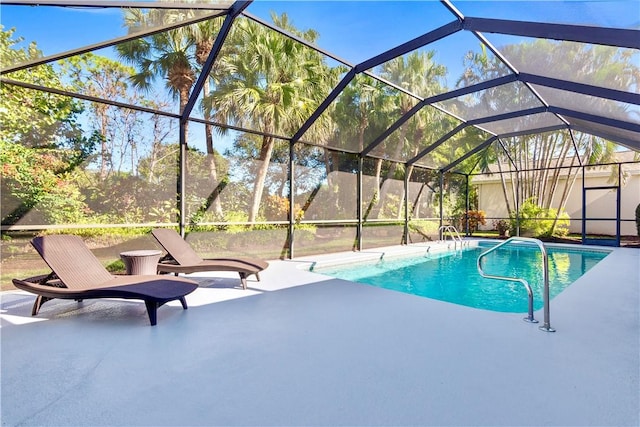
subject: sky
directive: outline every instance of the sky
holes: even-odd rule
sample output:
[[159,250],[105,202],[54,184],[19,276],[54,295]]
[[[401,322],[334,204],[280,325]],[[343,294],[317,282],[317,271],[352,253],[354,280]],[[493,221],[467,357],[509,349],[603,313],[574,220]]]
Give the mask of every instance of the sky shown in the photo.
[[[256,0],[245,11],[271,23],[270,12],[279,14],[285,12],[296,27],[302,30],[314,29],[320,34],[317,45],[348,63],[354,65],[455,20],[455,16],[439,1],[278,1]],[[114,9],[7,6],[0,3],[0,21],[5,29],[15,27],[17,36],[24,37],[26,43],[34,40],[46,56],[126,35],[120,10]],[[640,0],[610,1],[499,1],[454,1],[454,6],[465,16],[505,19],[517,19],[544,22],[570,23],[628,28],[640,28]],[[446,82],[447,86],[454,86],[463,69],[462,57],[470,50],[479,51],[480,43],[471,33],[463,31],[423,48],[437,51],[435,61],[446,66],[450,74]],[[485,34],[495,46],[514,42],[514,38],[493,34]],[[115,57],[111,50],[103,50],[98,54]]]
[[[285,12],[296,27],[302,30],[313,28],[321,34],[316,44],[321,48],[354,65],[455,20],[455,16],[440,1],[278,1],[256,0],[245,11],[271,23],[270,12],[280,13]],[[120,10],[114,9],[11,6],[0,4],[0,22],[5,29],[16,27],[16,36],[24,37],[26,43],[35,41],[46,56],[101,42],[126,35]],[[626,28],[640,28],[640,0],[612,1],[474,1],[453,1],[454,6],[466,17],[473,17],[581,24]],[[469,50],[479,51],[480,42],[469,32],[463,31],[426,47],[438,51],[435,60],[448,68],[447,86],[453,87],[462,71],[462,56]],[[503,43],[512,43],[515,39],[493,34],[485,34],[491,43],[498,47]],[[102,55],[117,57],[110,48],[97,52]]]
[[[319,46],[355,64],[454,20],[454,16],[438,1],[277,1],[255,0],[246,11],[270,22],[270,11],[285,12],[297,27],[303,29],[313,28],[320,33]],[[8,6],[0,4],[0,21],[5,28],[15,27],[18,35],[23,36],[28,41],[35,40],[46,55],[75,48],[126,34],[126,30],[122,27],[121,12],[111,9]],[[582,24],[592,24],[623,28],[640,27],[640,0],[610,1],[467,1],[453,2],[464,16]]]

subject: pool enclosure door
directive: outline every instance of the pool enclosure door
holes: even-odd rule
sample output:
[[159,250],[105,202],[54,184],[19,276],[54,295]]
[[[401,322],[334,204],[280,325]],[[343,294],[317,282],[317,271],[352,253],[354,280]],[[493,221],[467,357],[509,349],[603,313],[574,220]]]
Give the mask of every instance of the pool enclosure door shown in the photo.
[[620,186],[600,186],[598,187],[583,187],[583,201],[582,240],[583,244],[601,245],[608,246],[620,246]]

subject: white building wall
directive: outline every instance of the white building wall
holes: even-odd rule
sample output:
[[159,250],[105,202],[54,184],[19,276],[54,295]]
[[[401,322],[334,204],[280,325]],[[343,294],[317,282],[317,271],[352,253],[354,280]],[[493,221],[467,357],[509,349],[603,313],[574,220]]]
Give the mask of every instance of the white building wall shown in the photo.
[[[615,235],[616,223],[615,219],[616,205],[616,190],[587,190],[587,215],[591,218],[615,218],[610,221],[588,221],[587,226],[587,232],[591,234],[598,234]],[[477,186],[479,209],[484,211],[487,218],[487,224],[482,229],[493,229],[492,219],[497,217],[506,218],[508,214],[501,182],[498,173],[491,176],[482,176],[474,177],[472,183]],[[635,216],[635,210],[640,201],[640,163],[622,164],[622,171],[627,175],[624,184],[621,188],[621,235],[636,235]],[[580,172],[568,197],[565,209],[571,218],[569,229],[571,233],[582,233],[582,176]],[[600,167],[596,169],[586,169],[585,187],[603,187],[615,185],[610,181],[611,173],[609,168]],[[566,177],[561,177],[557,188],[552,207],[557,208],[566,182]],[[510,175],[505,175],[508,191],[511,191]],[[513,209],[512,194],[507,194]]]

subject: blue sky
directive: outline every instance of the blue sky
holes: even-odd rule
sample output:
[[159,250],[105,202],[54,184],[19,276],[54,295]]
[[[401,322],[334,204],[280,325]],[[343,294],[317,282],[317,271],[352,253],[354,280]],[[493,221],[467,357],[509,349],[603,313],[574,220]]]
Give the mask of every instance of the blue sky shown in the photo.
[[[454,20],[455,16],[438,1],[277,1],[257,0],[248,7],[247,12],[271,23],[270,12],[286,12],[295,26],[302,30],[312,28],[319,32],[318,46],[351,63],[356,64]],[[26,42],[35,41],[46,56],[126,35],[121,12],[115,9],[35,7],[0,5],[0,21],[5,28],[16,27],[16,36],[24,37]],[[455,1],[454,5],[465,16],[550,22],[600,25],[625,28],[640,28],[640,0],[614,1],[586,1]],[[462,56],[469,50],[478,50],[480,42],[468,32],[461,32],[426,48],[438,50],[436,60],[451,71],[447,83],[452,88],[462,69]],[[487,34],[488,39],[497,47],[506,38],[493,34]],[[107,49],[98,53],[110,56]]]
[[[313,28],[320,33],[319,46],[326,49],[351,62],[359,62],[453,20],[453,16],[439,1],[276,1],[256,0],[247,11],[270,22],[269,11],[286,12],[297,27],[302,29]],[[12,6],[0,5],[0,21],[6,28],[17,27],[17,34],[29,41],[35,40],[46,55],[75,48],[126,34],[122,25],[121,14],[118,10]],[[621,1],[544,1],[458,1],[453,4],[466,16],[487,17],[538,21],[604,25],[629,28],[640,26],[640,1],[636,0]]]
[[[312,28],[319,32],[318,46],[351,63],[356,64],[454,20],[454,16],[440,1],[279,1],[255,0],[246,11],[270,22],[270,12],[286,13],[297,28],[304,29]],[[6,6],[0,4],[0,22],[7,28],[16,27],[16,35],[24,37],[26,42],[35,41],[46,56],[126,35],[120,10],[113,9]],[[592,1],[457,1],[453,4],[466,16],[517,19],[546,22],[562,22],[622,27],[637,27],[640,20],[640,0],[614,1]],[[478,51],[480,44],[469,32],[462,32],[426,48],[437,50],[436,61],[446,66],[451,71],[446,84],[454,85],[462,70],[462,56],[469,50]],[[488,33],[488,39],[498,47],[503,43],[515,40]],[[107,50],[98,53],[111,56]]]

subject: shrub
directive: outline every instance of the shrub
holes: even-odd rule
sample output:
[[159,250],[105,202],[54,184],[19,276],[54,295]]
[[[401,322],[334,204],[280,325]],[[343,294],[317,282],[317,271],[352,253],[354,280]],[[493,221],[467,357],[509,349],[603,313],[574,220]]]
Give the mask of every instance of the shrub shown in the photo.
[[498,220],[493,220],[492,224],[495,230],[497,230],[500,236],[506,236],[510,228],[510,224],[509,221],[502,219]]
[[78,187],[73,181],[73,175],[67,170],[72,169],[68,150],[38,149],[25,147],[21,145],[0,140],[0,159],[2,179],[2,220],[2,224],[15,224],[29,213],[34,223],[63,224],[72,224],[82,221],[90,212]]
[[479,225],[486,225],[485,212],[481,210],[471,210],[466,213],[468,214],[462,213],[456,218],[456,227],[460,233],[466,232],[467,228],[467,220],[469,223],[469,232],[473,233],[474,232],[478,231]]
[[[523,203],[520,209],[520,235],[524,236],[539,237],[564,236],[568,234],[570,219],[569,215],[563,211],[559,213],[556,209],[551,208],[547,209],[538,206],[533,200],[529,199]],[[514,213],[510,219],[512,235],[515,235],[517,222]]]
[[[265,198],[263,213],[267,220],[286,220],[289,212],[289,200],[288,198],[276,195],[270,195]],[[300,222],[304,215],[304,211],[300,208],[299,204],[294,204],[294,211],[296,214],[295,221]]]
[[123,261],[121,260],[117,260],[113,262],[112,262],[106,266],[106,268],[109,272],[114,273],[124,273],[126,270],[126,268]]

